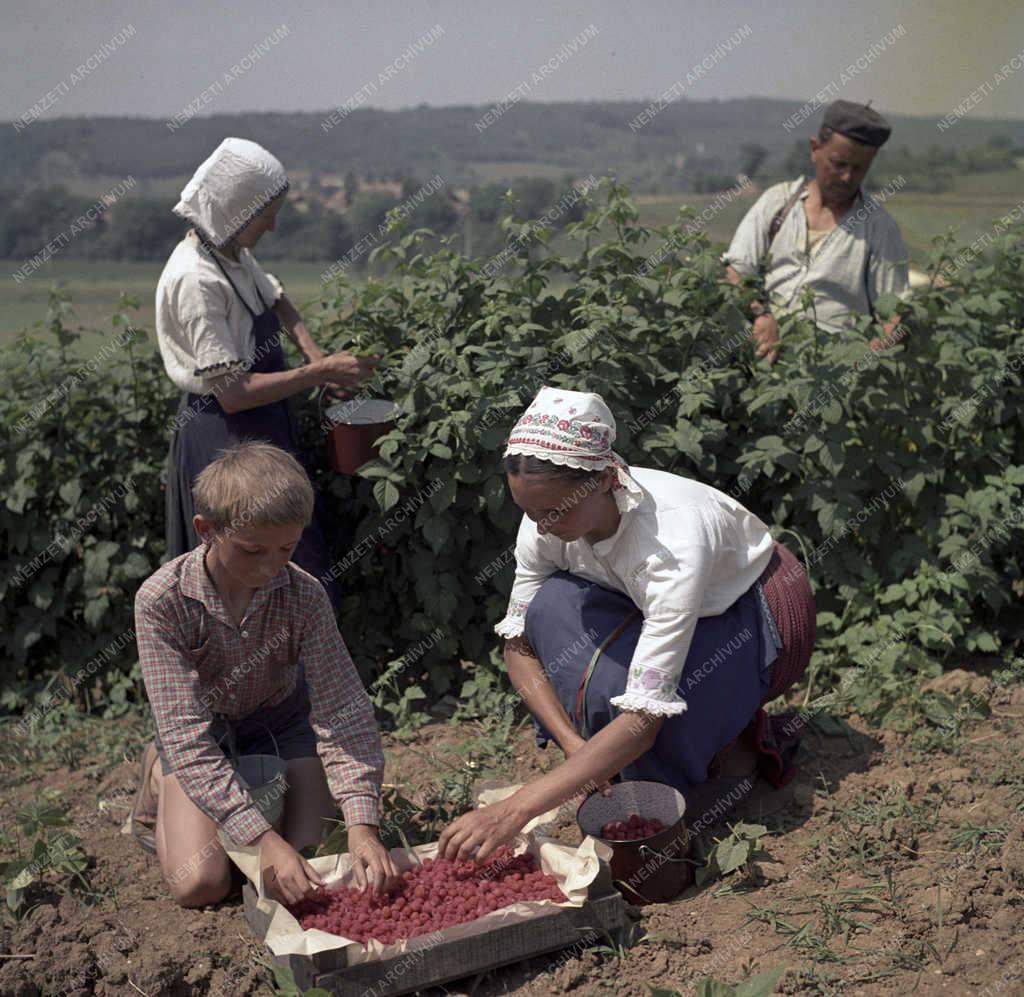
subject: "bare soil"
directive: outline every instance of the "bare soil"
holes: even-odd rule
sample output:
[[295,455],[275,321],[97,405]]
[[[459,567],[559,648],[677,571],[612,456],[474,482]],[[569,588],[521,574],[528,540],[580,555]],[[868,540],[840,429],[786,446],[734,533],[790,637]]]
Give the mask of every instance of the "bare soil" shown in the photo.
[[[784,963],[788,968],[776,992],[791,994],[982,994],[986,997],[1024,993],[1024,689],[994,689],[988,679],[956,670],[937,681],[948,694],[969,688],[989,700],[993,714],[943,738],[870,728],[858,719],[807,729],[792,804],[768,823],[767,853],[741,872],[673,902],[639,908],[636,935],[625,948],[603,942],[495,971],[481,979],[460,981],[437,993],[550,995],[562,993],[648,995],[650,985],[690,994],[704,976],[733,983]],[[212,909],[179,910],[168,898],[154,859],[118,832],[135,790],[137,755],[101,764],[0,772],[2,826],[10,827],[14,810],[46,785],[62,790],[90,859],[91,899],[52,881],[31,892],[32,910],[19,921],[0,922],[0,995],[243,995],[273,993],[261,948],[251,935],[238,896]],[[437,786],[439,774],[471,764],[457,750],[468,732],[433,723],[411,739],[388,738],[388,781],[419,800]],[[508,782],[522,781],[558,760],[557,752],[536,750],[529,727],[520,730],[501,776]],[[560,831],[569,840],[577,833],[567,817]]]

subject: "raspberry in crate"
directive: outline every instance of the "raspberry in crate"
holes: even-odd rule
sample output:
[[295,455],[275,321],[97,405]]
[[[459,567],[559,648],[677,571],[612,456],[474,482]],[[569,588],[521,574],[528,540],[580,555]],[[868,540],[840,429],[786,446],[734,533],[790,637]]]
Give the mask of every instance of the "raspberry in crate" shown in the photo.
[[386,893],[376,894],[345,886],[323,891],[288,908],[305,930],[318,929],[365,944],[371,937],[386,944],[474,920],[494,911],[519,902],[550,900],[559,903],[566,900],[554,876],[543,873],[530,853],[515,856],[506,848],[501,848],[484,863],[426,859],[421,865],[404,873],[399,884]]

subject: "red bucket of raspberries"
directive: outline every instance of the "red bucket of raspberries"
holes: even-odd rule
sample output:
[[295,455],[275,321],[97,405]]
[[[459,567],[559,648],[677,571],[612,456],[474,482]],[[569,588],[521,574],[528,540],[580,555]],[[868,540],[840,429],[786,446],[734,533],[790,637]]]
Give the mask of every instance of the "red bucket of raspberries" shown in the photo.
[[626,781],[612,785],[610,795],[592,794],[580,805],[576,817],[582,833],[601,839],[612,848],[611,871],[615,885],[627,900],[636,905],[673,900],[692,882],[692,865],[688,856],[688,833],[684,822],[685,800],[672,786],[650,781]]

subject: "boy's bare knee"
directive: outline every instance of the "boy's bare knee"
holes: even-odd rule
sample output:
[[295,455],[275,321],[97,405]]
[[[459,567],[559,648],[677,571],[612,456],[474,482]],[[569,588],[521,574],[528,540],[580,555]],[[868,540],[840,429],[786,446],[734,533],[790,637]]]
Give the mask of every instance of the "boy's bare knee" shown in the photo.
[[228,895],[231,885],[231,871],[226,865],[221,868],[202,868],[178,878],[168,878],[167,882],[173,897],[180,906],[190,908],[219,903]]

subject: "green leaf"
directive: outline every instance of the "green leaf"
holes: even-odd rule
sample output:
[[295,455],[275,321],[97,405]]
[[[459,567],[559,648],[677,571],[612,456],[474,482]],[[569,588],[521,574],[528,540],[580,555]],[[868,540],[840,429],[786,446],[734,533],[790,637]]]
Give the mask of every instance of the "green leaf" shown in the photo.
[[64,483],[59,489],[58,493],[61,499],[74,509],[80,499],[82,490],[80,478],[76,477]]
[[746,840],[734,841],[727,839],[717,845],[717,861],[722,875],[727,875],[744,865],[748,858],[750,850],[750,842]]
[[91,599],[86,604],[83,613],[83,617],[87,625],[94,630],[99,630],[110,608],[110,602],[106,593]]
[[120,566],[125,578],[130,580],[143,577],[147,575],[151,572],[152,568],[150,561],[141,553],[137,551],[132,551]]
[[957,706],[950,698],[938,693],[934,693],[926,697],[922,705],[925,717],[938,727],[948,730],[955,730],[957,725]]
[[22,891],[36,881],[37,877],[33,864],[29,862],[15,863],[15,867],[20,867],[19,871],[7,881],[6,886],[9,891]]
[[918,472],[909,478],[906,482],[904,490],[908,500],[912,504],[917,502],[926,483],[926,479],[924,473]]
[[424,537],[435,554],[439,553],[450,537],[450,526],[447,518],[435,516],[427,520],[422,529]]
[[295,981],[293,972],[288,968],[275,963],[268,963],[274,977],[275,985],[275,997],[302,997],[302,992],[298,987]]
[[767,835],[768,829],[766,825],[760,824],[751,824],[741,821],[734,826],[733,833],[747,838],[756,840]]
[[990,633],[984,632],[975,637],[974,643],[977,650],[988,653],[996,653],[999,649],[999,644],[995,638]]
[[492,475],[483,483],[482,492],[490,512],[496,512],[500,509],[507,497],[507,485],[503,475]]
[[398,503],[400,496],[399,490],[393,482],[387,479],[383,478],[377,481],[373,488],[373,494],[376,501],[382,512],[387,512]]
[[697,997],[735,997],[735,988],[727,984],[717,981],[710,977],[705,977],[698,981],[695,990]]
[[448,509],[455,500],[458,484],[454,476],[450,474],[440,481],[431,483],[430,506],[435,513],[440,513]]
[[319,845],[316,852],[316,856],[343,854],[348,852],[348,831],[346,826],[339,822],[334,826]]
[[777,986],[788,967],[787,963],[772,969],[764,971],[738,984],[735,989],[735,997],[771,997],[776,991]]
[[32,603],[37,609],[44,610],[49,608],[53,601],[55,591],[53,586],[49,580],[40,579],[32,585],[29,591],[29,597]]
[[101,541],[86,549],[84,559],[84,566],[85,570],[84,579],[86,586],[98,587],[107,583],[110,575],[110,559],[120,550],[120,544],[110,541]]

